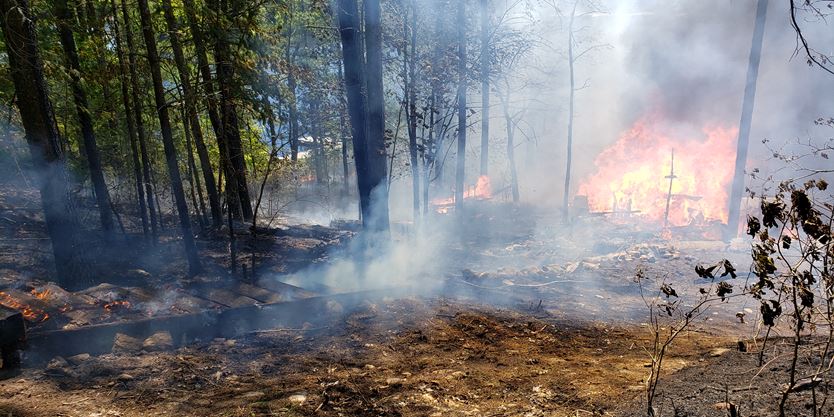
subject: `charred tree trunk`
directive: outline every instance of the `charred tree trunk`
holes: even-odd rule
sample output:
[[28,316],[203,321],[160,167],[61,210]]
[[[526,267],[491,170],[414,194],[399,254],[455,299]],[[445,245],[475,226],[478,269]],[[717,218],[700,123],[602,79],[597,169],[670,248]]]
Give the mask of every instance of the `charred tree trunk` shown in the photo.
[[[234,101],[234,80],[235,66],[228,41],[224,33],[220,33],[215,41],[215,56],[217,63],[217,79],[220,95],[220,109],[224,140],[228,154],[227,187],[227,193],[234,193],[236,196],[230,194],[231,202],[235,202],[240,208],[239,214],[243,220],[251,221],[253,214],[246,178],[246,170],[236,105]],[[215,1],[216,8],[215,12],[230,15],[235,15],[237,7],[237,0],[231,0],[232,7],[227,8],[225,0]]]
[[180,81],[186,110],[187,123],[190,127],[199,159],[202,174],[206,187],[213,226],[219,228],[222,224],[222,215],[219,197],[214,179],[210,158],[205,143],[196,105],[196,98],[191,81],[190,74],[179,38],[178,24],[173,11],[171,0],[163,0],[162,5],[168,29],[169,38],[180,77]]
[[121,42],[121,35],[118,20],[118,9],[115,0],[111,0],[110,5],[114,18],[111,23],[114,31],[114,40],[119,68],[121,92],[131,153],[137,196],[138,207],[143,229],[143,234],[146,238],[150,237],[150,226],[148,220],[147,210],[145,198],[144,185],[142,177],[142,165],[140,160],[137,131],[136,127],[128,82],[130,69],[124,56],[124,52]]
[[33,164],[38,173],[38,183],[48,231],[51,240],[58,279],[61,284],[73,286],[83,282],[88,274],[80,253],[79,225],[75,208],[69,193],[69,180],[56,123],[43,74],[43,65],[38,45],[34,20],[27,0],[0,0],[0,15],[11,75],[15,90],[16,100]]
[[344,66],[344,80],[353,141],[353,150],[357,180],[357,186],[360,203],[360,212],[365,228],[371,215],[371,199],[368,162],[366,97],[363,92],[364,86],[363,78],[364,68],[363,55],[361,42],[359,13],[356,0],[338,0],[338,16]]
[[489,46],[490,38],[490,25],[489,0],[480,0],[481,12],[481,55],[480,59],[482,104],[481,136],[480,175],[484,176],[488,175],[489,163],[489,153],[490,99],[490,50]]
[[114,228],[114,224],[109,193],[104,176],[101,162],[101,158],[97,143],[87,97],[82,85],[81,76],[81,69],[76,45],[73,33],[69,23],[71,18],[66,0],[58,0],[53,3],[54,12],[58,21],[58,29],[60,42],[62,46],[70,79],[70,83],[82,135],[83,150],[85,154],[97,202],[100,220],[104,231],[111,232]]
[[159,119],[166,161],[171,182],[172,191],[179,219],[186,257],[188,261],[190,274],[197,274],[202,270],[191,226],[187,203],[185,197],[178,165],[177,151],[174,143],[169,112],[169,106],[166,100],[156,41],[151,14],[147,0],[139,0],[138,2],[142,27],[153,84],[154,95]]
[[466,14],[465,1],[459,1],[457,7],[458,43],[458,72],[459,82],[457,95],[458,97],[458,129],[456,162],[455,191],[455,210],[462,219],[463,210],[465,181],[465,161],[467,118],[467,76],[466,45]]
[[389,228],[387,177],[385,134],[382,43],[381,10],[379,0],[363,0],[365,21],[365,47],[367,59],[366,69],[368,125],[367,150],[369,170],[370,201],[372,205],[369,218],[364,218],[366,228],[376,232],[387,232]]
[[725,236],[726,240],[737,237],[739,225],[740,207],[744,192],[745,172],[753,112],[754,108],[758,74],[768,5],[768,0],[758,0],[756,17],[744,94],[737,146],[737,152],[732,187],[729,202],[728,224]]
[[123,17],[125,37],[128,48],[128,57],[130,77],[131,93],[131,97],[133,105],[133,116],[135,120],[142,164],[142,172],[145,189],[145,194],[150,220],[153,241],[156,241],[158,233],[157,226],[158,222],[161,228],[161,219],[157,220],[157,213],[156,206],[154,202],[154,194],[153,183],[151,175],[151,167],[149,155],[147,147],[147,137],[142,112],[142,103],[139,93],[139,80],[137,72],[137,51],[132,30],[130,26],[130,15],[126,4],[126,0],[121,0],[121,5]]

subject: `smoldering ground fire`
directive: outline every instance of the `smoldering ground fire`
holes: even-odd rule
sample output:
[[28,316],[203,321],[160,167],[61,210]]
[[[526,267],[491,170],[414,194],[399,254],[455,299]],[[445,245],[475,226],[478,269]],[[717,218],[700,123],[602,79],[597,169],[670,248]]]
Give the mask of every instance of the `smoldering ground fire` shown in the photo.
[[326,416],[537,416],[828,415],[834,338],[830,166],[833,84],[828,2],[709,1],[355,0],[314,1],[0,0],[3,35],[0,86],[0,220],[0,414],[91,416],[319,415]]

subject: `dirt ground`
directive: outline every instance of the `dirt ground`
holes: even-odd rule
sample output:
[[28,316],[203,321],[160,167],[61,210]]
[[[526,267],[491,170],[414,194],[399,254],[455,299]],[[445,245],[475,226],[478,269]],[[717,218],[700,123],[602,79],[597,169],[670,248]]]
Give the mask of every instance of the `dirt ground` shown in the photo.
[[[695,277],[694,266],[730,257],[739,269],[738,287],[743,286],[750,252],[731,252],[710,242],[665,240],[624,226],[602,224],[603,230],[579,227],[566,233],[558,226],[516,219],[541,219],[538,214],[489,206],[474,217],[470,240],[445,252],[455,261],[443,278],[472,290],[475,296],[452,299],[437,296],[368,300],[357,309],[325,317],[311,311],[311,324],[289,329],[270,329],[233,338],[200,341],[175,349],[57,358],[47,366],[37,365],[0,381],[0,417],[72,416],[83,417],[125,416],[636,416],[645,415],[645,382],[650,370],[648,313],[633,278],[638,267],[645,270],[655,286],[668,281],[682,294],[693,294],[709,283]],[[787,375],[787,339],[774,338],[768,345],[765,366],[759,366],[754,344],[749,354],[736,351],[738,338],[749,339],[757,333],[755,304],[735,299],[712,307],[690,331],[676,341],[665,360],[656,408],[661,416],[728,416],[721,403],[737,404],[743,416],[773,416]],[[258,231],[256,240],[243,224],[238,232],[243,264],[251,265],[253,253],[259,273],[284,276],[314,264],[324,264],[351,239],[351,232],[318,226],[298,226]],[[185,264],[176,251],[177,242],[163,238],[157,246],[137,248],[135,256],[126,256],[116,247],[99,267],[119,282],[135,267],[148,272],[132,285],[184,287],[228,278],[227,231],[199,235],[198,243],[210,272],[195,278],[184,277]],[[0,243],[0,287],[17,285],[48,276],[48,251],[44,246],[42,224],[35,210],[12,209],[1,204]],[[820,403],[828,396],[827,383],[789,397],[787,415],[814,416],[808,405],[815,395]],[[799,373],[807,374],[821,359],[803,353]],[[747,313],[746,323],[738,323],[736,313]],[[831,403],[823,411],[834,416]]]
[[[592,322],[567,321],[513,310],[491,308],[441,300],[428,301],[414,298],[367,302],[359,309],[322,327],[303,329],[276,329],[233,339],[199,343],[173,351],[67,359],[69,364],[53,364],[44,369],[28,369],[18,376],[0,382],[0,409],[4,416],[309,416],[560,416],[621,414],[623,401],[640,398],[648,372],[648,358],[643,350],[648,333],[639,329]],[[713,348],[734,344],[726,338],[699,332],[680,340],[666,364],[669,374],[684,368],[700,369],[717,359],[709,354]]]

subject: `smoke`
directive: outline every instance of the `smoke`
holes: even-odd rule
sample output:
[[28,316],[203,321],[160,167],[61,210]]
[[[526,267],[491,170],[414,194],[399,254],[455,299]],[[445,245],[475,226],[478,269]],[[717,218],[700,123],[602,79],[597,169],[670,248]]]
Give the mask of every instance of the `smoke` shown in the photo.
[[[698,132],[707,125],[738,128],[756,7],[755,0],[660,1],[656,0],[605,1],[599,5],[602,12],[588,13],[587,2],[580,2],[576,37],[578,51],[600,45],[575,62],[577,87],[575,107],[572,195],[581,180],[594,172],[594,158],[639,119],[648,116],[663,120],[666,127],[684,132]],[[795,57],[796,37],[790,25],[788,4],[770,1],[765,32],[752,127],[748,168],[771,169],[770,152],[761,140],[781,143],[831,134],[812,124],[815,118],[834,115],[834,101],[825,99],[823,92],[834,90],[834,77],[806,64],[802,55]],[[532,85],[517,106],[528,107],[524,122],[535,132],[536,140],[528,155],[530,163],[521,164],[522,199],[539,204],[557,206],[561,203],[566,152],[568,88],[566,54],[568,37],[566,23],[571,4],[561,4],[562,17],[546,4],[536,9],[538,21],[545,22],[537,32],[543,40],[525,62],[525,66],[539,66],[547,71],[520,71],[514,85]],[[834,42],[834,31],[824,22],[818,21],[805,24],[808,37],[823,49]],[[526,148],[521,146],[520,158],[525,159]],[[545,78],[531,82],[530,77]]]

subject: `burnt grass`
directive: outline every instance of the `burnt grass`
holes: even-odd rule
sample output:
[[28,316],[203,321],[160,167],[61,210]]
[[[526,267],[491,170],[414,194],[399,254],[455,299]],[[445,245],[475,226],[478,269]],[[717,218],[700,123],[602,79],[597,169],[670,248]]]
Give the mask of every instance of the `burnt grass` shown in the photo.
[[[167,352],[144,352],[137,354],[110,354],[83,360],[71,357],[68,365],[53,364],[45,369],[27,369],[18,377],[0,382],[0,410],[11,416],[92,415],[226,416],[313,415],[331,416],[526,415],[534,416],[569,415],[617,415],[622,399],[638,397],[646,373],[644,352],[637,346],[646,340],[632,328],[599,323],[540,318],[516,310],[487,307],[452,301],[406,298],[364,303],[361,307],[317,328],[275,329],[231,339],[219,339],[191,345]],[[673,371],[705,358],[703,352],[728,341],[722,338],[693,335],[680,340],[680,348],[667,359]]]
[[[442,298],[369,299],[357,309],[340,313],[337,305],[323,323],[292,329],[271,329],[230,339],[200,341],[171,350],[73,358],[27,369],[0,381],[0,416],[271,416],[645,416],[645,380],[649,373],[649,330],[644,324],[646,312],[630,279],[639,262],[597,258],[574,263],[572,283],[539,287],[539,283],[552,279],[545,266],[581,254],[592,241],[577,230],[567,241],[571,248],[546,239],[551,230],[528,220],[539,215],[522,207],[509,212],[487,204],[472,220],[468,242],[449,252],[465,261],[460,266],[476,269],[474,273],[453,273],[450,278],[477,287],[500,287],[508,279],[515,283],[498,289],[506,303]],[[717,320],[701,322],[677,341],[666,359],[656,404],[662,416],[728,416],[724,403],[736,404],[742,416],[775,416],[788,375],[791,339],[773,338],[767,344],[764,366],[759,367],[756,343],[745,354],[736,349],[739,334],[750,335],[752,323],[743,328]],[[89,252],[98,254],[95,264],[101,280],[121,285],[192,285],[229,279],[228,230],[200,233],[197,241],[208,272],[190,279],[174,236],[173,219],[167,219],[169,227],[154,246],[146,244],[136,235],[125,236],[124,244],[102,244],[91,230]],[[349,242],[353,232],[320,226],[296,226],[253,230],[243,223],[235,226],[241,263],[261,274],[285,274],[327,262],[332,253]],[[49,247],[34,193],[0,191],[0,250],[1,286],[21,286],[50,277]],[[692,251],[651,265],[676,280],[678,291],[691,292],[704,284],[690,274],[695,262],[714,262],[725,254],[713,251]],[[788,416],[813,416],[813,397],[822,408],[818,415],[834,415],[826,373],[816,389],[791,394],[787,403]],[[608,252],[647,237],[611,227]],[[820,363],[810,352],[810,339],[802,346],[799,375],[805,376]],[[731,319],[739,307],[727,304],[716,309]],[[130,274],[136,268],[148,274]]]

